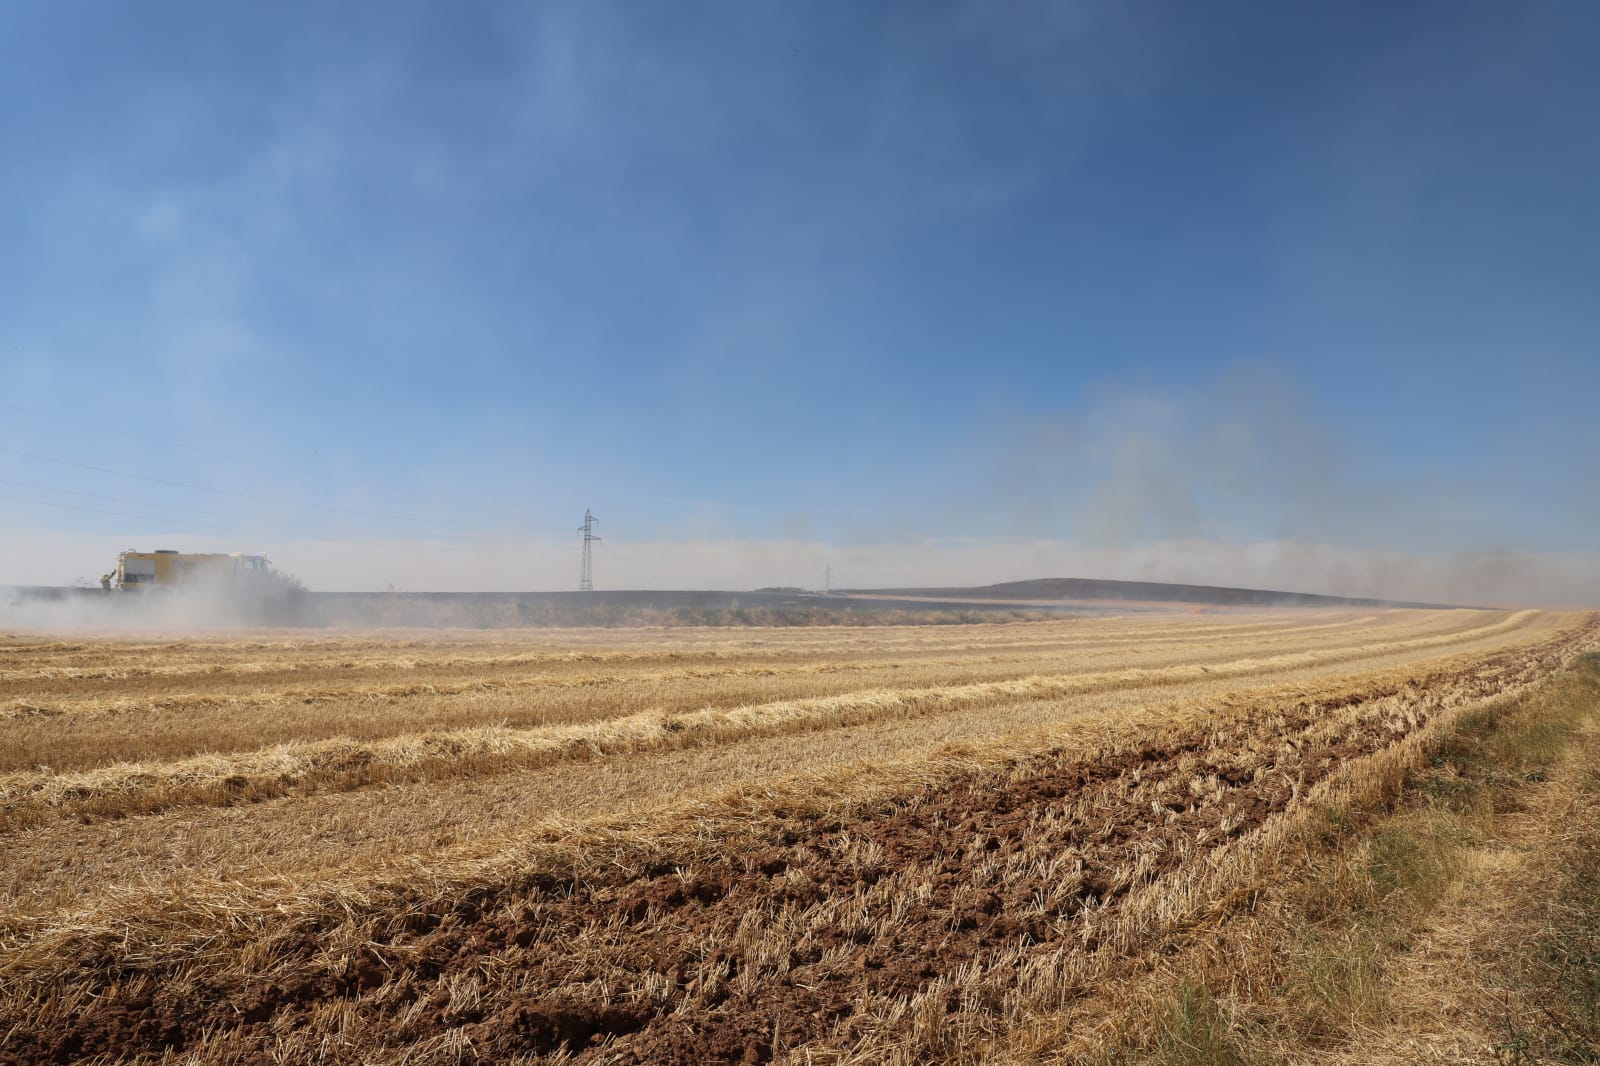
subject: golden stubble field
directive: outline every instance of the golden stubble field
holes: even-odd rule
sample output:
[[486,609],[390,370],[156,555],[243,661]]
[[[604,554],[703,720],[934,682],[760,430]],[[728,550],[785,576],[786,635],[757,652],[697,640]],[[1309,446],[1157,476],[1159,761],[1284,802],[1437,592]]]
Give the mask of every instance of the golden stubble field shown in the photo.
[[186,637],[0,635],[0,1062],[741,1062],[1015,1061],[1015,1035],[1072,1015],[1071,1031],[1092,1043],[1094,991],[1279,862],[1297,819],[1391,782],[1457,714],[1537,682],[1596,642],[1593,615],[1544,611],[1299,611],[937,626],[341,633],[270,632]]

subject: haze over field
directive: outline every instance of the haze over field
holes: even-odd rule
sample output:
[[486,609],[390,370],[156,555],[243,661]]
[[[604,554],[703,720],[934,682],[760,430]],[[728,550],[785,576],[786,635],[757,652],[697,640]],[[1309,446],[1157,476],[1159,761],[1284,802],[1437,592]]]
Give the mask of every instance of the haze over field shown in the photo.
[[0,585],[93,582],[123,547],[264,552],[315,589],[498,590],[574,587],[583,509],[601,518],[595,582],[607,588],[822,586],[962,585],[1051,576],[1166,580],[1453,603],[1600,603],[1596,310],[1591,251],[1600,235],[1600,144],[1586,134],[1600,96],[1590,55],[1600,13],[1582,5],[1139,5],[1021,2],[863,5],[280,4],[268,12],[193,4],[19,3],[0,14],[0,481]]
[[1600,419],[1600,196],[1600,6],[1592,3],[1020,0],[285,0],[275,4],[13,0],[0,21],[0,1065],[316,1062],[331,1066],[1326,1063],[1589,1061],[1600,1040]]

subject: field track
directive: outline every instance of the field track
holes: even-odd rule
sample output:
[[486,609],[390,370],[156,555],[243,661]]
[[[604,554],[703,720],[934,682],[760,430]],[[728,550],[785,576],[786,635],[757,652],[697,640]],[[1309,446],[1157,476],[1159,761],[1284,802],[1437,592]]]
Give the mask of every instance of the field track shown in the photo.
[[1056,1010],[1141,951],[1155,931],[1192,919],[1235,890],[1310,799],[1361,787],[1368,769],[1415,757],[1428,733],[1465,709],[1533,684],[1598,641],[1594,616],[1543,612],[1307,610],[921,627],[242,636],[239,640],[0,637],[0,1063],[182,1056],[203,1062],[504,1062],[924,1061],[971,1053],[1034,1012]]

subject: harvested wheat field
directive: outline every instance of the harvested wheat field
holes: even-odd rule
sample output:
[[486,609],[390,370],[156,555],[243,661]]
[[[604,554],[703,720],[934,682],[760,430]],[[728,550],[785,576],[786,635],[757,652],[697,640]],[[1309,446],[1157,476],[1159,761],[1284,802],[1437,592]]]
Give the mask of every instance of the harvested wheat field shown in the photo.
[[0,647],[0,1062],[392,1063],[1027,1062],[1160,1058],[1167,1046],[1152,1017],[1196,975],[1221,990],[1204,1009],[1255,1030],[1270,1062],[1360,1046],[1335,1026],[1291,1047],[1236,978],[1217,979],[1217,957],[1253,957],[1227,934],[1254,921],[1258,904],[1352,844],[1358,820],[1402,803],[1407,780],[1461,721],[1534,692],[1600,642],[1595,615],[1536,611],[1304,610],[930,626],[246,635],[163,638],[4,635]]

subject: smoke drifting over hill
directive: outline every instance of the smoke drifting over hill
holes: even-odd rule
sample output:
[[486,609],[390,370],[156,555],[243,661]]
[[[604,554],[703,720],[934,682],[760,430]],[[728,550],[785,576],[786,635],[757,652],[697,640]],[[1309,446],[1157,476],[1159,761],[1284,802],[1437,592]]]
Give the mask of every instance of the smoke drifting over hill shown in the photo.
[[[1200,539],[1156,541],[1129,547],[1086,547],[1056,540],[908,540],[843,546],[807,540],[700,540],[632,542],[618,538],[597,554],[596,577],[599,588],[698,588],[730,590],[778,586],[820,588],[831,565],[835,587],[898,587],[975,585],[1043,577],[1083,577],[1207,584],[1442,603],[1590,605],[1600,603],[1600,586],[1591,557],[1512,551],[1432,556],[1356,550],[1300,541],[1233,543]],[[290,541],[278,550],[310,588],[327,591],[486,591],[553,590],[576,587],[577,549],[529,551],[511,543],[486,552],[436,551],[415,543],[334,544]],[[75,541],[35,542],[49,573],[66,575],[105,546],[90,539]]]
[[[951,429],[952,452],[945,456],[865,455],[858,476],[822,507],[810,491],[777,503],[760,493],[733,503],[688,503],[713,494],[686,484],[656,485],[649,496],[614,485],[597,493],[604,537],[594,561],[597,587],[736,590],[771,586],[822,587],[830,565],[835,587],[955,586],[1054,577],[1164,581],[1444,603],[1600,604],[1600,559],[1577,534],[1600,525],[1600,501],[1576,464],[1546,468],[1536,480],[1520,469],[1484,463],[1473,480],[1459,482],[1426,440],[1404,454],[1344,435],[1304,388],[1268,364],[1239,364],[1185,391],[1113,383],[1057,414],[1007,412]],[[576,587],[578,538],[448,540],[420,533],[406,539],[329,530],[328,535],[249,539],[315,590],[487,591],[558,590]],[[29,526],[22,514],[12,519],[0,584],[88,584],[129,543],[173,545],[188,551],[232,551],[241,546],[233,537],[122,529],[103,535]],[[436,512],[493,526],[484,513],[442,504]],[[362,506],[397,511],[399,502],[362,496]],[[868,492],[867,480],[884,483],[881,503]]]

